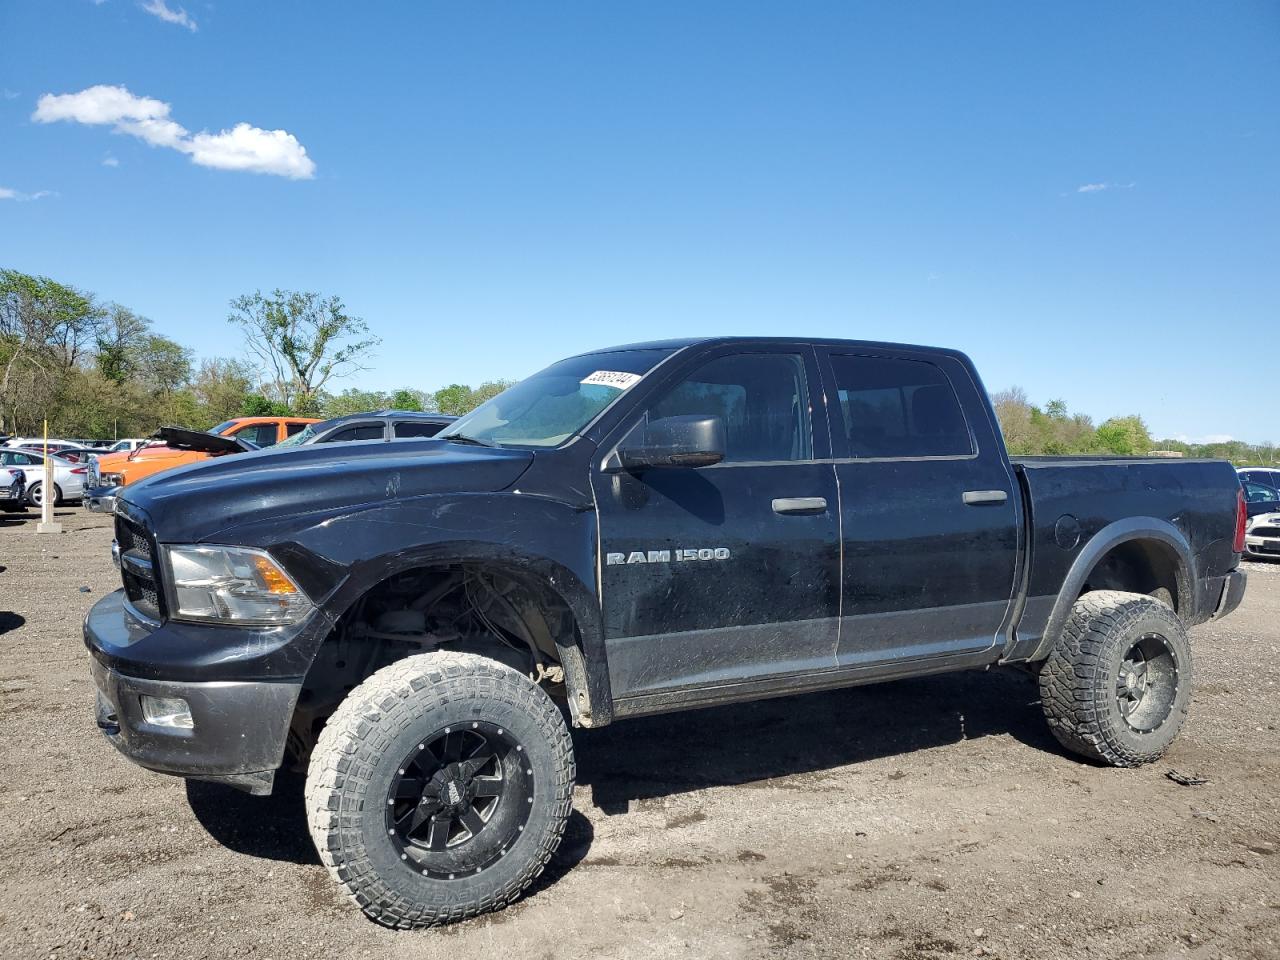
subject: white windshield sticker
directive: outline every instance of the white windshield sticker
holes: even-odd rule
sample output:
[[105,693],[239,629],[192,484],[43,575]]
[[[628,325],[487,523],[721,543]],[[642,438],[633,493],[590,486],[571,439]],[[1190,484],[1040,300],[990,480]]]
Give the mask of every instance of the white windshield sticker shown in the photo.
[[585,385],[600,385],[614,388],[625,391],[634,385],[641,379],[640,375],[627,372],[599,370],[594,372],[580,382]]

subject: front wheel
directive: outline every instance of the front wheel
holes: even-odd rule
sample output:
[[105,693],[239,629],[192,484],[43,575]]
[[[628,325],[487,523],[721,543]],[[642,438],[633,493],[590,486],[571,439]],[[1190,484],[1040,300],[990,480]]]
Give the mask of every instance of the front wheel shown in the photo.
[[1064,747],[1085,757],[1118,767],[1134,767],[1157,760],[1176,737],[1185,719],[1191,698],[1192,660],[1187,630],[1171,606],[1145,595],[1113,591],[1088,592],[1075,602],[1062,633],[1039,673],[1042,708],[1055,736]]
[[561,714],[547,694],[524,675],[500,663],[472,654],[437,652],[410,657],[382,669],[350,693],[326,724],[311,758],[305,787],[310,833],[330,874],[371,918],[389,927],[410,928],[463,919],[507,906],[540,874],[559,844],[569,814],[575,771],[571,741]]

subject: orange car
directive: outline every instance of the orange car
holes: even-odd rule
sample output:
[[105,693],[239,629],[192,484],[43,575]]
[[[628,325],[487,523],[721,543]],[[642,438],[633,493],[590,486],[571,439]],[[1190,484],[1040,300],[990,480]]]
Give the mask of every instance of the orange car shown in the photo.
[[[84,502],[87,509],[110,513],[114,506],[114,488],[132,483],[162,471],[221,455],[252,449],[235,441],[245,441],[257,447],[270,446],[303,430],[308,424],[321,422],[314,418],[290,417],[245,417],[225,421],[205,433],[163,427],[158,436],[170,441],[149,444],[128,452],[124,451],[101,456],[91,465]],[[228,438],[221,442],[216,438]]]

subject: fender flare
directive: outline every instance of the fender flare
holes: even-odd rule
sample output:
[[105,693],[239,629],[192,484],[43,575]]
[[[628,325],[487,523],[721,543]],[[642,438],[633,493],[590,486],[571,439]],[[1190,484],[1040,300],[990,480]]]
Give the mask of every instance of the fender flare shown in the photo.
[[1186,538],[1177,528],[1167,521],[1152,517],[1132,517],[1115,521],[1103,527],[1080,550],[1068,571],[1045,627],[1032,661],[1043,659],[1061,634],[1071,610],[1089,575],[1102,557],[1119,545],[1134,541],[1155,541],[1170,549],[1175,559],[1175,574],[1177,581],[1178,614],[1184,620],[1192,618],[1198,602],[1194,588],[1197,580],[1194,554]]
[[335,624],[360,597],[382,582],[396,575],[419,567],[453,563],[493,563],[516,573],[526,573],[558,597],[572,613],[579,630],[582,647],[580,664],[561,646],[566,685],[573,708],[573,714],[583,726],[596,727],[610,723],[614,713],[601,613],[593,593],[575,573],[561,563],[547,557],[514,550],[507,546],[481,541],[453,541],[437,542],[371,559],[357,566],[323,603],[330,618]]

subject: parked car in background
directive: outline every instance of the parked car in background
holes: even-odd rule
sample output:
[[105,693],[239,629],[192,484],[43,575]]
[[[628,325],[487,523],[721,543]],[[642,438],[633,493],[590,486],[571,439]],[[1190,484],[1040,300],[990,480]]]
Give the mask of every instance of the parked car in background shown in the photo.
[[1237,473],[1242,483],[1247,482],[1261,483],[1274,489],[1280,490],[1280,468],[1264,467],[1243,467],[1237,469]]
[[228,420],[205,432],[173,427],[164,427],[155,434],[160,443],[149,442],[128,452],[111,453],[97,458],[89,478],[89,493],[84,502],[87,508],[96,512],[110,512],[115,489],[171,468],[202,461],[211,457],[271,446],[304,430],[308,425],[320,422],[317,418],[284,417],[251,417]]
[[321,443],[373,440],[389,441],[399,439],[432,437],[458,418],[444,414],[397,410],[382,410],[365,413],[347,415],[307,426],[300,432],[278,444],[281,448]]
[[0,510],[7,512],[19,512],[26,508],[25,472],[17,468],[0,468]]
[[1250,519],[1263,514],[1280,512],[1280,489],[1260,482],[1248,481],[1243,481],[1241,485],[1244,492],[1246,503],[1247,515]]
[[[76,463],[86,464],[91,460],[103,455],[105,451],[84,446],[50,442],[47,447],[48,452]],[[18,445],[12,449],[32,450],[38,452],[44,452],[46,448],[42,442]]]
[[1271,510],[1251,517],[1246,527],[1245,546],[1245,553],[1249,558],[1280,560],[1280,503],[1270,502]]
[[[7,447],[44,447],[46,439],[41,437],[11,437],[3,443]],[[47,445],[52,451],[64,447],[76,447],[80,446],[79,442],[61,438],[47,438]]]
[[104,442],[107,452],[127,452],[155,442],[154,440],[141,438],[127,438],[118,440],[113,443],[109,441]]
[[[37,450],[6,448],[0,451],[0,467],[21,469],[25,475],[27,501],[38,507],[42,506],[45,494],[44,488],[45,472],[45,455]],[[50,454],[54,470],[54,504],[70,500],[80,500],[83,496],[89,467]]]

